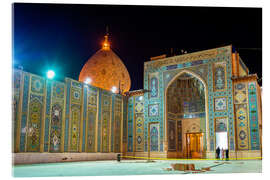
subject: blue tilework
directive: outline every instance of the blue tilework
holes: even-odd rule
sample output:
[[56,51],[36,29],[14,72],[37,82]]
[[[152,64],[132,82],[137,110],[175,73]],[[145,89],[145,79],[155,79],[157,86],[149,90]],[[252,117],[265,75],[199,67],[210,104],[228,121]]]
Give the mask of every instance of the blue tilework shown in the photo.
[[69,135],[68,137],[69,125],[69,116],[70,100],[70,86],[71,82],[68,78],[66,81],[67,86],[66,84],[66,108],[65,123],[65,131],[64,146],[64,151],[67,152],[68,150],[68,143]]
[[112,109],[111,124],[111,152],[113,152],[114,142],[114,109],[115,111],[114,107],[115,99],[115,94],[112,94]]
[[86,85],[84,85],[83,92],[84,92],[83,95],[83,100],[84,98],[83,104],[83,108],[84,106],[83,111],[83,130],[82,128],[83,132],[82,145],[82,152],[83,152],[87,151],[85,149],[85,140],[86,128],[87,112],[87,93],[88,89]]
[[24,152],[25,150],[25,143],[26,127],[27,118],[28,108],[28,101],[29,85],[29,75],[28,73],[24,73],[24,79],[23,94],[22,111],[21,127],[20,144],[20,152]]
[[256,83],[254,82],[250,82],[248,86],[248,91],[249,105],[249,109],[250,127],[250,136],[251,146],[251,150],[259,150],[260,148],[259,130],[258,119],[258,108],[257,104]]
[[53,83],[49,80],[46,80],[47,84],[47,90],[46,94],[47,92],[46,99],[46,112],[45,125],[44,142],[44,152],[48,152],[49,136],[49,128],[50,118],[50,114],[51,98],[51,83]]

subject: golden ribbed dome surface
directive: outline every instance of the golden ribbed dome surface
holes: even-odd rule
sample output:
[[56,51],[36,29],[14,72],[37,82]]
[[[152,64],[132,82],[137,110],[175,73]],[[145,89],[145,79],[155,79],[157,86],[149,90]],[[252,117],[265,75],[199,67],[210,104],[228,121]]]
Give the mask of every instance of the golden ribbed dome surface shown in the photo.
[[105,43],[102,48],[93,55],[86,63],[83,67],[80,73],[79,77],[79,81],[84,82],[88,78],[92,79],[91,80],[91,85],[111,91],[113,87],[117,88],[116,93],[118,93],[119,85],[121,93],[128,92],[131,86],[131,80],[128,72],[125,66],[121,60],[110,48],[108,42],[105,41]]

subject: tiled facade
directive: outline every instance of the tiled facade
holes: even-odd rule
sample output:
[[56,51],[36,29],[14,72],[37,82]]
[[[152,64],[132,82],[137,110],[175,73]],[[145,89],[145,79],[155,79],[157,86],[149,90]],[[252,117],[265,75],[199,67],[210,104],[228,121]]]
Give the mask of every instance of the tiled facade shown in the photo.
[[[207,154],[215,154],[215,132],[228,132],[228,145],[230,152],[246,151],[247,152],[260,150],[261,146],[261,121],[260,88],[254,75],[248,75],[248,71],[242,61],[234,62],[238,59],[230,46],[224,47],[145,62],[144,71],[144,90],[136,92],[130,92],[125,96],[117,94],[67,78],[62,82],[53,81],[19,70],[14,70],[13,101],[14,152],[86,152],[90,153],[99,152],[103,153],[114,152],[121,152],[125,154],[136,153],[146,154],[149,150],[161,156],[166,156],[167,151],[183,151],[184,138],[183,129],[187,129],[181,119],[196,118],[197,123],[195,129],[204,133],[203,143],[205,152],[204,157],[211,157]],[[187,73],[196,78],[204,90],[205,95],[203,112],[190,115],[167,114],[167,91],[177,77]],[[240,77],[238,68],[242,68],[242,74],[247,74]],[[173,130],[168,133],[168,128]]]
[[[256,101],[257,98],[256,93],[256,86],[257,82],[255,81],[250,94],[250,98],[242,96],[240,91],[236,98],[235,92],[233,87],[234,83],[231,77],[240,77],[239,70],[236,72],[233,68],[233,60],[238,60],[235,64],[240,68],[244,66],[242,60],[240,65],[239,58],[232,58],[238,54],[232,51],[232,46],[226,46],[224,47],[177,56],[165,58],[157,60],[145,62],[144,75],[144,89],[151,91],[144,95],[144,101],[145,110],[144,114],[145,132],[145,140],[149,134],[147,134],[148,128],[147,123],[154,122],[160,123],[159,124],[160,131],[159,140],[160,151],[165,153],[174,146],[168,147],[169,143],[168,143],[170,134],[167,133],[167,127],[174,125],[169,120],[166,108],[166,92],[168,88],[173,81],[182,74],[186,73],[191,75],[203,82],[206,92],[205,113],[204,115],[206,120],[204,130],[202,127],[202,130],[206,135],[204,144],[206,144],[205,151],[213,154],[215,150],[215,132],[227,130],[228,136],[228,142],[230,152],[235,152],[244,149],[239,145],[241,138],[254,145],[254,147],[250,146],[243,148],[249,151],[252,150],[259,150],[260,138],[258,124],[258,113],[260,107]],[[247,126],[249,127],[239,135],[239,129],[243,123],[239,124],[237,118],[238,117],[237,108],[234,103],[237,101],[244,101],[249,111],[246,112],[247,117],[246,122],[253,123],[253,127]],[[148,95],[153,93],[153,89],[158,92],[158,96]],[[149,151],[148,150],[147,142],[145,142],[145,152]],[[220,119],[226,119],[226,123],[220,123]],[[218,119],[219,126],[214,127]],[[254,134],[252,140],[248,137]],[[249,110],[252,106],[255,110]],[[157,78],[158,83],[151,83],[156,81]],[[251,115],[254,120],[253,122],[250,117]],[[156,89],[156,84],[158,84],[158,89]],[[249,129],[254,127],[254,130]],[[154,113],[159,112],[158,115]],[[154,107],[158,107],[158,110]]]
[[123,96],[104,90],[67,78],[64,83],[46,79],[30,73],[19,70],[14,70],[13,95],[13,129],[14,135],[13,152],[51,152],[55,153],[64,152],[121,152],[122,131],[123,113]]

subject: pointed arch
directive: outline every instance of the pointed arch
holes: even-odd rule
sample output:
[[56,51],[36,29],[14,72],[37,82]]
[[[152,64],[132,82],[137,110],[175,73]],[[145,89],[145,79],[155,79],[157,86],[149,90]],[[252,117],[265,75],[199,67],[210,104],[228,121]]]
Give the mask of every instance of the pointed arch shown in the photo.
[[208,126],[209,121],[209,117],[208,112],[209,112],[208,103],[208,86],[205,80],[198,74],[192,71],[187,69],[183,69],[172,78],[169,82],[165,88],[164,95],[164,107],[163,107],[165,111],[163,119],[164,120],[163,122],[165,126],[164,129],[163,133],[164,141],[167,147],[167,148],[163,150],[167,151],[168,149],[168,137],[167,133],[168,121],[168,116],[167,97],[167,93],[168,89],[175,80],[183,74],[188,74],[196,78],[201,81],[204,87],[205,99],[205,128],[206,150],[207,152],[210,148],[209,137],[209,124]]

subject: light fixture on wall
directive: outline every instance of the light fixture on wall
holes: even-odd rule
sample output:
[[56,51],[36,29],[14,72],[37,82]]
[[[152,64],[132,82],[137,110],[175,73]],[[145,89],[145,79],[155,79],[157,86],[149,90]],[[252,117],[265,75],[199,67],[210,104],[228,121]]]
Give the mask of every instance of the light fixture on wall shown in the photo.
[[87,77],[84,82],[86,84],[91,84],[92,80],[91,78]]
[[117,89],[116,86],[113,86],[111,90],[113,93],[116,93]]

